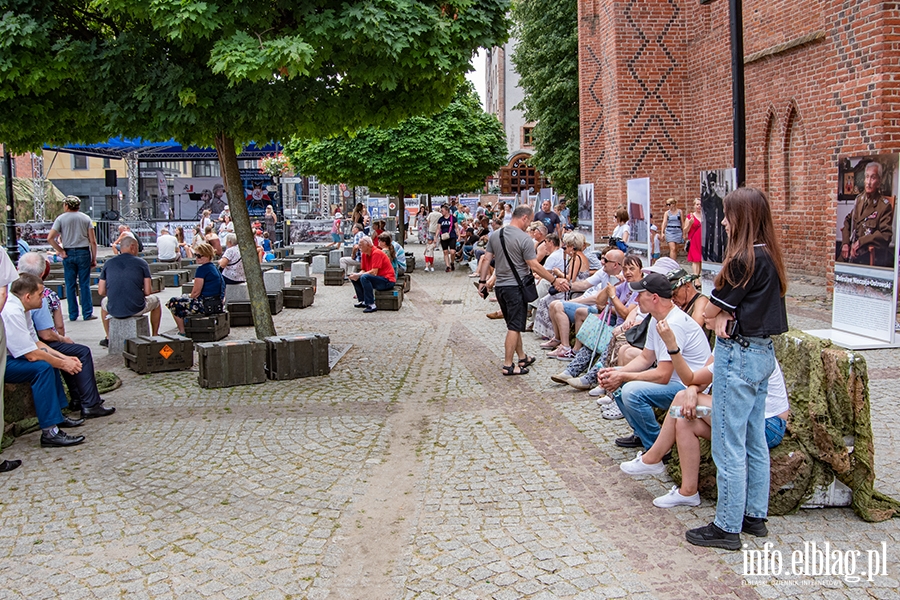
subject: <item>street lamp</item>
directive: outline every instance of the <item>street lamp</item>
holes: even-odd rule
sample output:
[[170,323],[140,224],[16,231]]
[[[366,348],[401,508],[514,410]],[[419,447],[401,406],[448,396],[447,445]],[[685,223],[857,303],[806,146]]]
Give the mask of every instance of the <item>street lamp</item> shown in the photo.
[[[736,188],[745,185],[746,175],[746,136],[743,43],[742,0],[729,0],[732,67],[733,136],[733,157],[736,174]],[[717,0],[699,0],[700,5],[709,5]]]
[[18,261],[18,250],[15,211],[14,201],[13,178],[12,157],[8,145],[4,145],[4,162],[5,190],[7,209],[7,251],[11,259],[14,263]]

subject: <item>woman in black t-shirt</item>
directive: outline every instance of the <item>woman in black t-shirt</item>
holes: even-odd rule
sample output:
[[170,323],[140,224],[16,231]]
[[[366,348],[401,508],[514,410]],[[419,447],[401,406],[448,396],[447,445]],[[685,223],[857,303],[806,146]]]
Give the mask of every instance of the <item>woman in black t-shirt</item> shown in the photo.
[[728,244],[722,268],[715,281],[716,287],[704,312],[707,327],[715,329],[717,337],[713,383],[712,452],[717,469],[718,496],[715,521],[706,526],[688,531],[685,537],[691,544],[737,550],[741,548],[740,532],[760,536],[768,534],[765,524],[769,498],[769,455],[765,435],[765,404],[769,377],[776,366],[771,336],[787,331],[787,319],[784,298],[788,284],[781,247],[776,235],[768,200],[762,192],[751,188],[738,188],[725,198],[723,224],[728,235]]
[[456,221],[452,215],[447,205],[442,205],[440,209],[442,215],[438,221],[439,228],[438,232],[443,253],[447,272],[455,269],[455,259],[457,240]]

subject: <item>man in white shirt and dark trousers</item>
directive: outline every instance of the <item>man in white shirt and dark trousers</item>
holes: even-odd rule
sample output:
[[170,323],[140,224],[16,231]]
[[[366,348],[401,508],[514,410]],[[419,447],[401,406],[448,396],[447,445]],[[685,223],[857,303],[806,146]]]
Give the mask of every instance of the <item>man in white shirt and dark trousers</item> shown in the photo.
[[[641,310],[650,316],[645,347],[640,355],[623,367],[601,369],[598,374],[598,381],[608,393],[613,393],[616,404],[636,434],[616,439],[616,445],[623,447],[634,447],[643,446],[648,451],[659,435],[660,427],[652,408],[668,409],[677,393],[686,388],[674,369],[669,350],[659,336],[656,325],[658,321],[665,320],[674,334],[678,345],[677,352],[681,353],[693,372],[704,366],[711,353],[710,347],[702,328],[689,316],[674,305],[671,299],[673,294],[672,284],[663,274],[649,273],[641,281],[630,284],[632,290],[639,292],[638,301]],[[650,368],[656,361],[657,367]]]
[[71,419],[63,416],[61,410],[69,402],[64,392],[59,370],[75,375],[81,371],[82,365],[77,358],[66,356],[54,350],[39,340],[28,312],[42,306],[43,285],[39,277],[29,274],[23,274],[9,286],[9,296],[2,312],[2,319],[8,336],[5,381],[9,383],[30,383],[38,419],[42,432],[41,447],[62,447],[82,444],[85,436],[70,436],[57,426],[77,427],[83,424],[83,419]]
[[[11,260],[6,252],[2,251],[0,257],[0,310],[1,312],[7,300],[8,292],[7,286],[18,278],[18,274]],[[21,466],[21,460],[2,460],[0,463],[0,473],[11,471]],[[2,319],[0,319],[0,354],[6,356],[6,337]],[[3,396],[4,390],[2,385],[0,385],[0,421],[4,413],[4,405]],[[0,362],[0,382],[2,382],[5,374],[5,359]]]

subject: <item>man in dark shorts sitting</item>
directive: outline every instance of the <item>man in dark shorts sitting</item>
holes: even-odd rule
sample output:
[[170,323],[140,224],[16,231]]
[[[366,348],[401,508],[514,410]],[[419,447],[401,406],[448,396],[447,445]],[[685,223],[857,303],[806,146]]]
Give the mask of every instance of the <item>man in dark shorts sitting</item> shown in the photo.
[[126,237],[121,244],[121,254],[105,262],[101,271],[98,289],[99,293],[103,298],[101,306],[101,315],[106,337],[99,345],[108,347],[109,316],[122,319],[150,313],[151,335],[158,335],[161,316],[161,307],[158,298],[152,294],[150,269],[146,261],[138,256],[138,245],[136,239]]
[[[569,291],[569,282],[563,278],[556,278],[538,262],[532,238],[524,231],[532,221],[533,209],[525,204],[514,209],[509,226],[503,228],[489,238],[484,258],[479,268],[479,293],[484,293],[488,274],[492,260],[495,268],[495,293],[508,329],[505,340],[505,358],[503,368],[504,375],[528,374],[527,367],[534,362],[535,358],[527,356],[523,349],[521,334],[526,328],[528,304],[523,289],[518,280],[525,281],[532,271],[550,282],[558,291]],[[514,354],[519,357],[518,365],[513,363]]]

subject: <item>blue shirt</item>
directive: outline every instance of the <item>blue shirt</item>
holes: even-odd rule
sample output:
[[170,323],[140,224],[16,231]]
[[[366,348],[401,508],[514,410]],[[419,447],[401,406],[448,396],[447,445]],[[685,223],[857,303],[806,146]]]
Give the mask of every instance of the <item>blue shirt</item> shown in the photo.
[[144,259],[128,254],[120,254],[105,262],[101,270],[100,279],[106,282],[107,312],[115,318],[127,318],[143,311],[146,304],[144,293],[144,279],[152,278],[148,264]]
[[196,270],[195,279],[203,279],[204,283],[200,295],[204,297],[220,297],[224,295],[224,282],[218,269],[212,263],[207,263],[202,265]]
[[31,310],[30,313],[34,327],[37,332],[50,329],[54,329],[55,327],[49,307],[49,297],[44,297],[42,301],[42,308]]
[[399,267],[405,270],[406,268],[406,264],[405,251],[402,245],[395,241],[392,242],[395,251],[396,257],[396,262],[398,263]]

